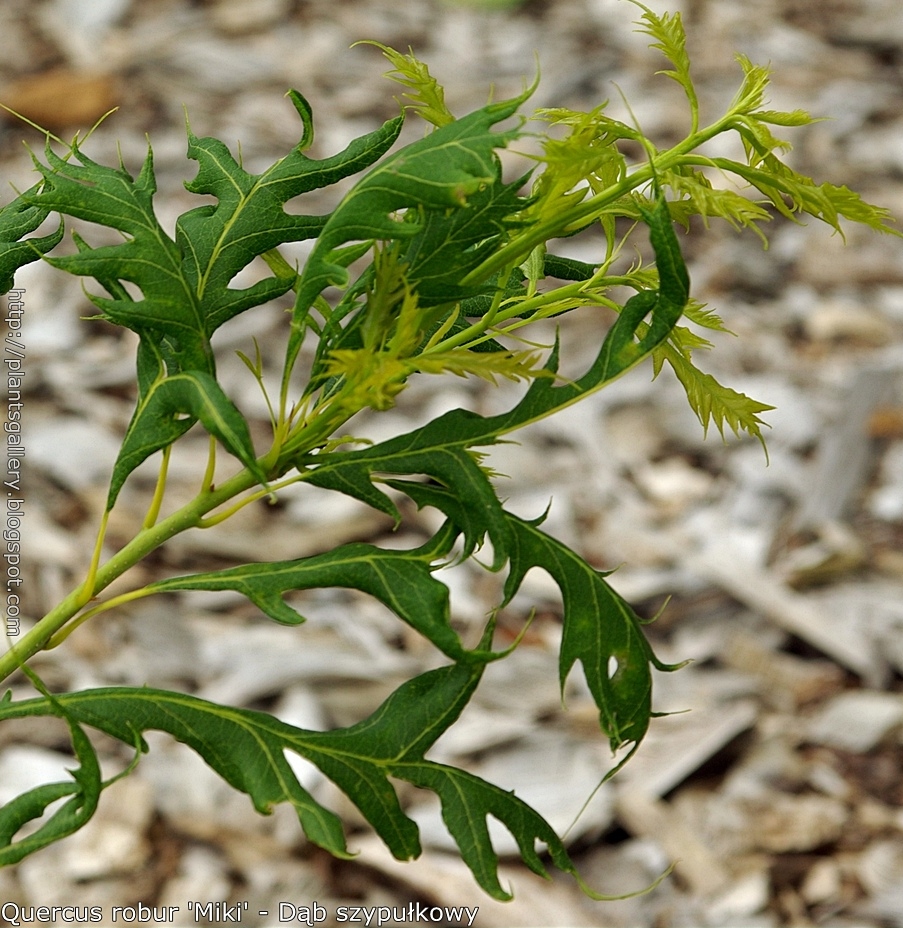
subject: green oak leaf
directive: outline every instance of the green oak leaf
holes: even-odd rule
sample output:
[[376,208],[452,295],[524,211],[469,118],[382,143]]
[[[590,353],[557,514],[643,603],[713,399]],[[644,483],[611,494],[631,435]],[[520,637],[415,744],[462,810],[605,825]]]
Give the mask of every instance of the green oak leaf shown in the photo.
[[411,550],[386,550],[368,543],[348,543],[325,553],[292,560],[247,564],[218,571],[171,578],[150,584],[147,589],[153,592],[170,592],[186,590],[234,590],[245,596],[273,620],[288,625],[300,625],[305,618],[283,599],[287,592],[319,588],[338,587],[358,590],[373,596],[452,659],[465,662],[495,659],[503,654],[465,650],[450,621],[449,590],[432,575],[451,554],[459,530],[447,523],[426,544]]
[[114,465],[107,502],[108,510],[112,508],[128,475],[153,453],[173,443],[197,421],[265,485],[268,478],[257,463],[246,421],[212,376],[200,371],[188,371],[155,380],[139,401]]
[[[79,830],[90,820],[96,810],[104,784],[101,779],[100,764],[93,746],[87,736],[77,723],[64,712],[69,728],[74,752],[80,766],[71,771],[72,780],[34,787],[0,807],[0,867],[17,863],[29,855]],[[41,819],[52,805],[63,799],[67,800],[57,807],[39,827],[17,840],[16,836],[23,827]],[[55,698],[39,700],[46,705],[42,715],[57,716],[61,714]],[[0,702],[0,718],[4,717],[4,710],[13,705],[8,692]]]
[[[95,728],[131,746],[144,732],[161,729],[192,748],[228,783],[249,796],[258,812],[270,812],[274,804],[286,802],[293,806],[308,839],[339,857],[350,856],[339,818],[302,788],[284,755],[288,750],[310,761],[340,788],[364,816],[397,859],[417,858],[421,850],[417,826],[403,811],[391,779],[403,780],[438,793],[451,834],[481,887],[495,899],[509,899],[512,895],[499,883],[497,865],[485,821],[488,815],[497,818],[513,833],[529,868],[545,876],[549,874],[535,847],[537,839],[546,845],[556,866],[575,876],[577,871],[562,842],[541,816],[511,793],[468,774],[425,758],[425,753],[458,718],[480,680],[482,664],[455,664],[426,672],[401,685],[375,712],[358,724],[334,731],[316,732],[297,728],[260,711],[223,706],[186,694],[149,688],[106,687],[53,696],[72,722]],[[0,719],[39,717],[56,713],[46,697],[15,702],[8,699],[0,703]]]
[[[509,566],[501,608],[509,604],[521,586],[526,575],[532,568],[541,568],[549,574],[561,591],[563,606],[563,631],[559,659],[559,673],[562,690],[573,667],[579,661],[598,710],[601,730],[608,736],[613,752],[630,742],[637,746],[645,736],[652,713],[652,670],[673,671],[684,665],[663,663],[654,654],[642,630],[643,622],[632,608],[607,582],[608,573],[596,570],[577,553],[540,529],[543,519],[525,520],[503,510],[510,529]],[[390,481],[392,487],[407,494],[420,506],[434,506],[455,523],[466,518],[467,503],[444,488],[410,481]]]
[[[493,131],[492,126],[513,115],[532,90],[521,97],[489,105],[437,129],[424,138],[409,144],[376,166],[356,184],[330,216],[322,230],[301,274],[293,316],[293,329],[288,348],[286,369],[290,370],[300,348],[309,311],[317,298],[329,286],[346,287],[349,281],[347,268],[335,260],[335,253],[347,243],[372,240],[383,241],[412,239],[422,230],[422,212],[467,210],[476,195],[498,182],[499,171],[495,151],[517,137],[519,130]],[[417,211],[412,218],[399,218],[397,213],[405,208]]]
[[19,268],[38,259],[56,246],[63,239],[64,231],[62,222],[55,231],[46,235],[24,240],[25,235],[34,231],[43,223],[50,213],[49,209],[35,206],[31,200],[41,187],[39,183],[0,209],[0,294],[5,294],[14,287],[14,275]]

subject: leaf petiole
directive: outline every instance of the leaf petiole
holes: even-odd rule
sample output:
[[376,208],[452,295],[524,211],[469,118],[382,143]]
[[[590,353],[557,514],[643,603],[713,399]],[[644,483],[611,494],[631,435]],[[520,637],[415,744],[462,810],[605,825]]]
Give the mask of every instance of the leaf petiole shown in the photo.
[[143,528],[149,528],[153,526],[158,519],[164,494],[172,446],[168,445],[162,451],[162,459],[157,481],[153,497],[143,523]]

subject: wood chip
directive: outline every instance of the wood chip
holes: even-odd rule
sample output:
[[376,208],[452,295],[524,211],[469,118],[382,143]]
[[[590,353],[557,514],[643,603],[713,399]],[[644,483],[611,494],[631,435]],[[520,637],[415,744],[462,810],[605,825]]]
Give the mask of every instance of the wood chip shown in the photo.
[[706,846],[691,823],[665,802],[646,793],[631,790],[619,794],[617,802],[618,817],[634,835],[652,838],[660,844],[675,864],[675,870],[690,886],[694,892],[703,895],[714,894],[728,885],[731,875],[727,868]]
[[892,729],[903,724],[903,694],[861,690],[839,693],[821,708],[807,726],[806,737],[811,742],[858,753],[866,753],[875,747]]
[[615,782],[627,792],[659,798],[669,792],[755,722],[758,712],[755,703],[745,700],[731,704],[700,708],[681,714],[675,714],[654,722],[637,754],[618,776]]
[[813,850],[836,841],[841,835],[850,817],[846,803],[833,797],[812,794],[794,795],[769,790],[759,797],[740,797],[737,801],[743,808],[742,820],[747,823],[745,838],[751,848],[776,853],[796,853]]
[[684,564],[709,579],[743,603],[867,680],[883,679],[886,673],[884,665],[865,629],[816,608],[802,595],[789,588],[767,570],[757,567],[731,549],[728,544],[720,543],[686,557]]
[[835,693],[843,683],[844,673],[840,667],[828,661],[808,661],[763,645],[761,637],[749,633],[742,629],[737,629],[730,635],[719,653],[720,659],[732,667],[755,676],[761,681],[760,691],[769,704],[779,708],[792,709]]
[[[73,127],[88,130],[104,115],[119,104],[120,92],[115,79],[107,74],[89,74],[61,67],[9,83],[0,93],[0,103],[41,127],[55,132]],[[8,112],[1,117],[7,122],[15,118]]]
[[899,372],[890,366],[863,369],[857,375],[848,390],[833,427],[829,430],[819,451],[817,467],[808,491],[795,521],[797,531],[843,518],[857,493],[861,491],[869,472],[873,449],[868,439],[869,424],[872,413],[890,400]]
[[[514,892],[514,900],[506,903],[498,902],[481,893],[474,887],[473,876],[464,863],[454,856],[427,850],[417,859],[400,866],[381,842],[373,838],[355,840],[353,848],[360,862],[377,870],[392,880],[399,880],[412,891],[438,904],[480,906],[476,924],[481,928],[543,928],[554,925],[594,928],[599,925],[599,907],[585,904],[561,883],[550,883],[503,864],[499,869],[500,883]],[[620,891],[629,891],[635,887],[624,887]]]

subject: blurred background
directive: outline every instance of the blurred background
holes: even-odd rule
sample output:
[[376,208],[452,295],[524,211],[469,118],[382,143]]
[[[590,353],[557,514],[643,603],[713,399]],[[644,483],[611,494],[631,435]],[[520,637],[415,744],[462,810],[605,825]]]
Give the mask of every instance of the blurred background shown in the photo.
[[[186,901],[249,901],[249,911],[278,905],[403,904],[479,905],[478,926],[903,925],[903,342],[903,242],[851,227],[845,243],[826,228],[774,221],[767,251],[756,237],[714,225],[684,240],[696,297],[719,310],[732,331],[701,364],[719,379],[777,408],[767,415],[769,462],[756,442],[704,437],[677,384],[642,367],[583,404],[533,428],[491,454],[513,511],[533,518],[554,501],[546,527],[603,569],[620,567],[611,582],[647,617],[663,612],[649,633],[661,658],[694,662],[657,683],[656,709],[690,711],[656,721],[638,758],[596,795],[568,836],[572,851],[593,888],[614,894],[640,889],[677,859],[674,874],[649,895],[611,904],[591,903],[567,879],[545,883],[514,865],[507,834],[497,842],[516,900],[506,906],[482,897],[450,848],[435,806],[422,795],[404,797],[422,828],[425,854],[414,864],[395,863],[316,771],[297,766],[305,784],[346,818],[357,861],[338,863],[306,843],[289,809],[261,819],[182,746],[157,738],[135,775],[110,788],[89,828],[0,874],[0,900],[25,904],[186,905]],[[0,8],[0,102],[68,139],[117,106],[85,145],[89,156],[139,169],[150,140],[158,177],[158,212],[168,224],[198,201],[186,193],[185,122],[241,151],[245,168],[261,171],[298,141],[301,127],[284,91],[297,87],[314,106],[317,157],[331,154],[398,111],[379,51],[351,43],[372,38],[427,60],[456,114],[518,92],[540,66],[542,82],[530,105],[590,108],[609,98],[613,115],[628,120],[622,92],[645,133],[666,146],[686,132],[686,114],[677,85],[653,73],[665,65],[633,24],[641,12],[625,0],[407,0],[5,0]],[[55,689],[149,682],[272,711],[293,724],[316,728],[350,724],[435,657],[366,598],[324,590],[296,600],[310,622],[301,629],[276,628],[235,597],[207,595],[142,601],[89,623],[35,665]],[[795,170],[851,188],[903,217],[903,6],[893,0],[649,0],[653,10],[682,13],[704,113],[718,117],[740,83],[735,51],[775,68],[771,105],[830,117],[803,129],[787,131]],[[131,413],[135,345],[129,333],[79,318],[94,312],[79,286],[38,263],[24,268],[16,285],[25,288],[28,616],[38,618],[83,577],[119,439]],[[512,638],[533,610],[531,632],[510,661],[494,665],[473,705],[436,753],[520,794],[564,831],[611,762],[590,701],[575,681],[564,712],[556,686],[560,606],[556,589],[540,571],[500,621]],[[150,577],[259,558],[297,557],[349,540],[384,540],[392,524],[348,501],[297,490],[275,507],[250,507],[216,530],[175,541],[139,571]],[[510,407],[517,390],[435,379],[413,386],[395,409],[359,430],[380,439],[461,405],[486,412]],[[36,724],[0,727],[0,801],[61,773],[70,761],[63,731]],[[285,314],[277,305],[240,317],[220,332],[220,371],[240,406],[267,421],[257,387],[234,355],[257,339],[277,358]],[[447,571],[457,625],[477,628],[498,597],[497,578],[471,566]],[[39,151],[43,136],[6,115],[0,121],[0,164],[8,198],[35,180],[25,141]],[[141,470],[115,510],[108,544],[124,540],[144,511],[154,474]],[[598,319],[578,314],[563,321],[562,338],[577,371],[598,338]],[[190,493],[207,454],[201,437],[174,458],[172,500]],[[411,513],[392,545],[416,536],[419,516]],[[306,207],[329,209],[339,191],[327,191]],[[110,771],[128,759],[107,745]]]

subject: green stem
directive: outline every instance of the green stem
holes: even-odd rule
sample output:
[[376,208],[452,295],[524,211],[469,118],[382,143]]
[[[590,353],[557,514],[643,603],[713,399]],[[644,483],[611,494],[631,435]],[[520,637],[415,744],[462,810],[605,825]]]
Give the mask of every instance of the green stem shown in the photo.
[[81,584],[40,620],[0,657],[0,680],[5,679],[37,653],[46,648],[51,639],[68,623],[101,591],[129,569],[174,536],[200,524],[205,515],[239,494],[258,484],[257,478],[246,469],[226,481],[215,489],[202,492],[193,500],[155,525],[143,529],[127,544],[102,566],[97,568],[89,580]]
[[570,284],[516,303],[506,309],[499,309],[494,313],[489,313],[469,326],[435,344],[422,352],[421,357],[427,357],[434,354],[442,353],[469,343],[483,335],[491,325],[498,325],[515,316],[530,312],[551,302],[573,296],[579,296],[585,290],[586,281]]
[[146,596],[153,595],[153,590],[146,587],[142,587],[114,597],[101,603],[86,611],[79,614],[73,619],[59,632],[50,638],[45,647],[46,651],[57,647],[84,622],[98,614],[123,604]]
[[[213,489],[206,480],[201,492],[189,503],[158,523],[143,528],[136,536],[101,567],[94,562],[89,577],[47,614],[0,658],[0,681],[6,678],[38,652],[63,639],[59,632],[69,623],[103,590],[124,573],[171,538],[191,528],[205,527],[220,522],[219,518],[206,519],[207,514],[260,483],[248,469],[244,469]],[[258,461],[262,468],[273,479],[277,479],[294,466],[292,462],[297,455],[315,447],[357,411],[340,406],[329,415],[322,415],[303,425],[281,443],[277,441],[269,453]]]
[[627,178],[548,220],[530,227],[488,258],[462,280],[463,285],[485,280],[506,265],[516,266],[524,260],[536,246],[571,231],[571,227],[586,223],[589,219],[601,213],[610,204],[653,178],[653,168],[648,164],[639,168]]
[[[496,328],[511,319],[528,314],[532,315],[545,306],[568,299],[584,298],[586,302],[597,302],[601,305],[609,305],[593,294],[587,287],[590,282],[594,288],[609,288],[617,286],[636,286],[636,281],[628,275],[621,275],[571,283],[520,301],[513,301],[510,306],[498,310],[491,320],[492,327]],[[487,315],[466,328],[426,349],[417,357],[423,357],[448,351],[466,344],[470,344],[485,334],[490,327]]]
[[552,218],[529,228],[493,254],[463,279],[463,285],[484,280],[508,264],[515,266],[523,261],[533,248],[554,238],[575,230],[600,215],[608,206],[633,190],[654,179],[659,173],[684,162],[688,155],[706,142],[732,127],[738,114],[733,110],[714,123],[699,131],[691,133],[685,140],[672,148],[659,153],[650,162],[639,167],[621,181],[563,211]]

